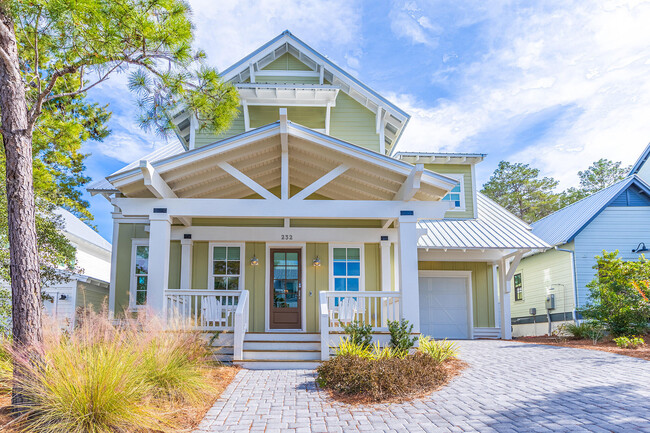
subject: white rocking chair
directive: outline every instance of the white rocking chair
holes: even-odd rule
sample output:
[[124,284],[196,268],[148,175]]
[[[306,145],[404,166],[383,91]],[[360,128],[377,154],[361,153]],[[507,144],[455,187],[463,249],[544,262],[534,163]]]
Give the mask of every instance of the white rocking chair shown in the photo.
[[201,300],[201,325],[204,327],[210,326],[219,327],[226,327],[228,324],[228,320],[231,313],[231,310],[228,305],[223,305],[220,299],[210,296],[203,296]]

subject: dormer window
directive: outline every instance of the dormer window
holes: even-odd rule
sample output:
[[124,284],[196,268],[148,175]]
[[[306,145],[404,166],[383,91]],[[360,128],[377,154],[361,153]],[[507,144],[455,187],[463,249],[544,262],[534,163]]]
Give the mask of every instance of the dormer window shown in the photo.
[[453,202],[454,206],[453,211],[465,211],[465,201],[464,180],[464,176],[460,174],[446,174],[446,176],[459,180],[459,184],[454,187],[442,200],[445,201],[449,201]]

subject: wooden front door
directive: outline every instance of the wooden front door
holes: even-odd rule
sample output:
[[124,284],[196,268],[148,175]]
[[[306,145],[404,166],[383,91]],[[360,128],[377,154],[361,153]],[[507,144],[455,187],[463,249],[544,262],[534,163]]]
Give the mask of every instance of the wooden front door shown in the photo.
[[270,329],[301,329],[301,310],[302,312],[301,301],[302,282],[301,275],[301,249],[270,249],[271,258],[270,275],[270,314],[269,325]]

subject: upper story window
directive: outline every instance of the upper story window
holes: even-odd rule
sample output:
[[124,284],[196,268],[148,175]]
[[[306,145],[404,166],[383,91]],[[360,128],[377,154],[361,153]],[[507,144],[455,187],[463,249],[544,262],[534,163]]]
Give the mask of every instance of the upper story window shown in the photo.
[[514,287],[514,295],[515,301],[523,301],[523,292],[522,275],[523,274],[519,273],[514,275],[513,279]]
[[443,201],[449,201],[453,202],[455,207],[451,210],[459,211],[457,210],[464,211],[465,209],[465,200],[464,179],[464,175],[458,174],[445,174],[445,175],[455,179],[459,179],[459,184],[454,187],[447,195],[443,197]]
[[209,288],[215,290],[241,290],[243,287],[243,272],[241,259],[243,251],[243,246],[241,245],[210,243],[210,263]]
[[331,263],[332,263],[330,275],[330,289],[337,291],[355,291],[364,290],[363,281],[363,245],[354,246],[332,246],[330,250]]
[[147,239],[134,239],[132,242],[131,269],[130,288],[130,307],[135,309],[142,308],[147,304],[148,272],[149,248]]

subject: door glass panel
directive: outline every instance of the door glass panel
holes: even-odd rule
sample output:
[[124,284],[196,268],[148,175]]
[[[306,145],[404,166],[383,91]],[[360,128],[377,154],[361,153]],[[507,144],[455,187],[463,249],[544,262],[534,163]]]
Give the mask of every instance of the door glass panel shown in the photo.
[[298,308],[299,296],[299,253],[295,252],[273,252],[273,295],[274,297],[273,304],[275,308]]

